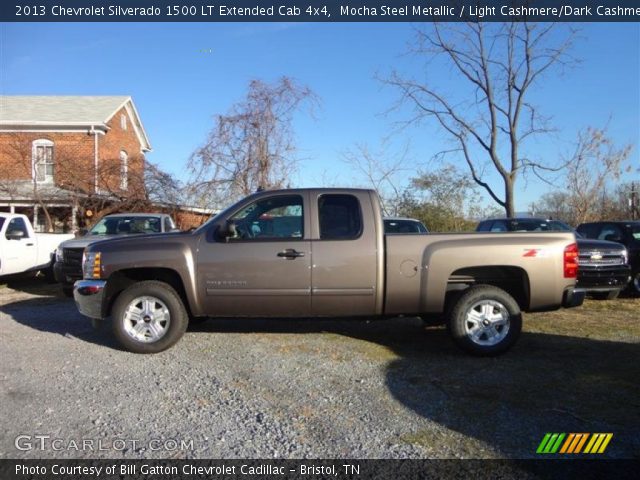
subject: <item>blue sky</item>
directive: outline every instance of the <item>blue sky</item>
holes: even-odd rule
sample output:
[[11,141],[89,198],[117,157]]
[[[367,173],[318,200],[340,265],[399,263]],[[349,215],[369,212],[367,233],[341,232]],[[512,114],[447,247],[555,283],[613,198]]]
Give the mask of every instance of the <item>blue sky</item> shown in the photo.
[[[314,120],[299,114],[295,126],[302,163],[295,185],[309,186],[327,179],[349,185],[360,182],[341,160],[343,152],[365,142],[375,150],[394,128],[394,122],[405,118],[401,112],[384,115],[397,98],[397,92],[382,85],[375,75],[384,76],[394,68],[413,76],[424,76],[424,65],[403,54],[412,36],[411,23],[248,24],[127,23],[65,23],[19,24],[0,24],[0,90],[1,94],[62,95],[132,95],[154,148],[147,158],[180,177],[184,174],[185,164],[192,151],[204,141],[215,114],[223,113],[244,95],[248,82],[256,77],[270,82],[285,74],[312,88],[322,101]],[[561,75],[548,75],[533,97],[558,130],[555,134],[531,145],[533,155],[553,159],[569,152],[578,130],[589,125],[602,126],[609,120],[610,133],[618,143],[635,143],[632,161],[638,166],[640,135],[640,24],[582,24],[580,37],[572,53],[583,63]],[[392,135],[387,152],[390,156],[409,142],[412,168],[428,168],[431,155],[447,147],[442,133],[432,123]],[[516,197],[517,210],[522,210],[550,187],[532,179],[525,183],[521,179]],[[450,79],[446,72],[431,71],[431,78],[446,82],[454,90],[460,79]],[[412,176],[409,170],[399,182]]]

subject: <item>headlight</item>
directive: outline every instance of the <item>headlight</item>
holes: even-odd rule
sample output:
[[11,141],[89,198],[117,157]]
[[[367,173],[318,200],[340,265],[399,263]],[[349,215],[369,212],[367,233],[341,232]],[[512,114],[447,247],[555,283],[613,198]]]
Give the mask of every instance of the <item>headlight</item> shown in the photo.
[[64,258],[64,256],[63,249],[59,247],[56,249],[55,256],[55,261],[58,262],[63,262]]
[[628,251],[625,249],[622,253],[622,254],[624,261],[625,264],[628,264]]
[[83,259],[82,263],[83,269],[83,279],[100,279],[102,271],[101,266],[101,252],[87,252],[86,249],[83,253]]

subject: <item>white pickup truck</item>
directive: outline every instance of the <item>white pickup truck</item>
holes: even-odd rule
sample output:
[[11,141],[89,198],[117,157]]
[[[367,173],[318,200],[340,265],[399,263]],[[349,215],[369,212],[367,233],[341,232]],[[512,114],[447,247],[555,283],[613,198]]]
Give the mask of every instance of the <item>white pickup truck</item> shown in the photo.
[[0,212],[0,276],[48,269],[52,267],[52,263],[56,249],[60,243],[75,236],[71,234],[61,234],[35,233],[29,220],[25,215]]

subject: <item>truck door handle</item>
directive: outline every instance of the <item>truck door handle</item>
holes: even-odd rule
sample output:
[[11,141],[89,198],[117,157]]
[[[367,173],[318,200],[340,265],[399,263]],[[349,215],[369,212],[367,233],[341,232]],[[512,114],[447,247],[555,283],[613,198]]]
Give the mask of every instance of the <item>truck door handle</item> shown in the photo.
[[300,257],[304,257],[305,253],[303,252],[299,252],[294,249],[287,249],[285,250],[277,253],[278,258],[279,257],[283,257],[289,259],[294,259]]
[[32,246],[35,244],[31,243],[27,243],[26,246]]

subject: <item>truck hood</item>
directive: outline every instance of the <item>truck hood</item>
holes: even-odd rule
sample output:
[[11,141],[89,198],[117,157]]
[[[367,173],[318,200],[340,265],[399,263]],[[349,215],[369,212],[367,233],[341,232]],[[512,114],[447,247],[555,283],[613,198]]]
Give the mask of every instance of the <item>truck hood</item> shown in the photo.
[[[66,241],[60,244],[59,248],[72,248],[77,249],[84,248],[91,244],[102,241],[115,238],[124,237],[124,235],[85,235],[85,236],[74,238]],[[135,236],[140,236],[139,234],[135,234]]]
[[611,250],[620,251],[625,249],[626,247],[620,243],[608,241],[601,240],[597,240],[581,238],[577,238],[578,250],[597,250],[602,251]]
[[142,234],[109,236],[106,238],[103,237],[99,240],[91,239],[85,244],[94,247],[98,246],[99,249],[106,249],[110,250],[115,248],[120,249],[125,249],[129,246],[150,245],[159,242],[164,242],[168,239],[190,235],[190,232],[170,232],[166,233]]

